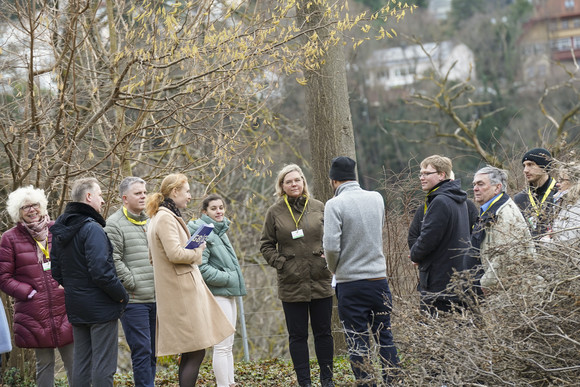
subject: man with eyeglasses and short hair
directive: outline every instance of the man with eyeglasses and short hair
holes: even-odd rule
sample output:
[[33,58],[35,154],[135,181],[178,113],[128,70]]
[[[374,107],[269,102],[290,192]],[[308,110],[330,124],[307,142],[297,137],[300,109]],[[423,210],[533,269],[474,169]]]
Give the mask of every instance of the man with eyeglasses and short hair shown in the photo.
[[449,286],[453,272],[463,270],[463,256],[469,246],[470,232],[468,209],[466,204],[467,193],[461,189],[460,180],[451,180],[452,162],[449,158],[438,155],[433,155],[424,159],[420,165],[421,169],[419,176],[422,190],[426,193],[423,208],[423,219],[418,237],[410,248],[410,259],[419,267],[419,283],[418,287],[421,297],[421,310],[428,312],[431,316],[436,317],[439,312],[451,312],[459,303],[459,298]]

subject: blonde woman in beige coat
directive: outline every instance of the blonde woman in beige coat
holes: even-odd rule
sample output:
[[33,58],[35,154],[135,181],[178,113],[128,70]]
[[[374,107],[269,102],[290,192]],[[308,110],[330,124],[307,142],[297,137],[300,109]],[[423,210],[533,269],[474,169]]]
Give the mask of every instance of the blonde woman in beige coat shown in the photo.
[[181,361],[179,367],[179,387],[194,386],[205,354],[205,348],[213,346],[232,334],[236,331],[229,322],[204,282],[197,265],[202,263],[202,253],[205,245],[193,250],[183,248],[190,236],[187,226],[181,216],[180,209],[186,208],[191,198],[189,185],[186,176],[181,174],[171,174],[162,181],[160,192],[151,195],[147,200],[146,211],[150,219],[147,235],[151,258],[154,269],[155,289],[157,305],[156,356],[181,354]]

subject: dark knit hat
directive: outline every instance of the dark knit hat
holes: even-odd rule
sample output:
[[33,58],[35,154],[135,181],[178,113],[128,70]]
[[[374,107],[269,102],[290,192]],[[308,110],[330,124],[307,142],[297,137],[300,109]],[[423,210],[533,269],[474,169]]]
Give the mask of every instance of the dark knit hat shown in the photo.
[[543,148],[534,148],[525,153],[522,159],[522,163],[526,161],[533,161],[539,166],[543,168],[549,167],[552,160],[552,157],[549,151]]
[[356,180],[355,166],[356,162],[352,159],[348,157],[344,156],[340,156],[333,159],[331,163],[329,174],[330,179],[338,181]]

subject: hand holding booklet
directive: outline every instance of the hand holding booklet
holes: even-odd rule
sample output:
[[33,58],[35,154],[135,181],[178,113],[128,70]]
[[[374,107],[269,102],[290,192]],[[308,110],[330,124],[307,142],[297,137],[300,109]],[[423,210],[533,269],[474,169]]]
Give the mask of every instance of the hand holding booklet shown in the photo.
[[198,248],[201,244],[205,242],[208,236],[214,229],[214,224],[204,224],[197,229],[197,230],[191,237],[187,242],[185,246],[186,249],[193,249]]

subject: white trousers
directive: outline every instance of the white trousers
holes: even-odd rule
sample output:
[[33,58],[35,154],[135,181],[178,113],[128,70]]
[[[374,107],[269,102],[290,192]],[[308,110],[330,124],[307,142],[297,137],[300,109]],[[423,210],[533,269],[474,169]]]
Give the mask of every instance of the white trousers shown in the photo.
[[[233,353],[234,333],[221,342],[215,345],[213,351],[213,368],[216,379],[217,387],[227,387],[235,383],[234,378],[234,366]],[[234,327],[236,326],[237,314],[237,307],[234,297],[229,297],[215,296],[215,299],[230,322]]]

